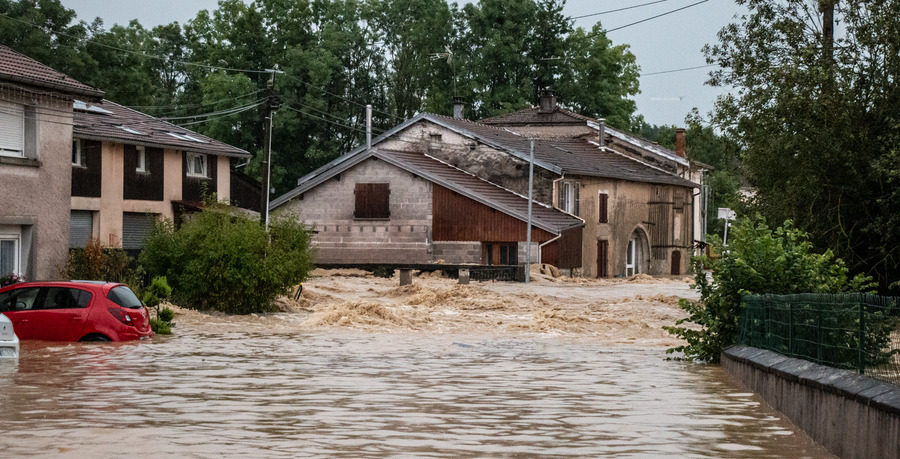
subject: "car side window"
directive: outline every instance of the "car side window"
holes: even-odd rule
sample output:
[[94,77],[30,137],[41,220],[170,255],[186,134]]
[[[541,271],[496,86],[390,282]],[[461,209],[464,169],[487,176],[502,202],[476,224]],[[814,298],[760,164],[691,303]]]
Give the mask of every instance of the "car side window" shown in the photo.
[[92,295],[86,291],[78,289],[62,287],[44,287],[44,294],[40,302],[40,306],[33,309],[66,309],[85,308],[89,303]]
[[23,288],[11,290],[0,294],[0,312],[10,312],[26,310],[30,310],[34,307],[40,288],[35,287],[33,288]]

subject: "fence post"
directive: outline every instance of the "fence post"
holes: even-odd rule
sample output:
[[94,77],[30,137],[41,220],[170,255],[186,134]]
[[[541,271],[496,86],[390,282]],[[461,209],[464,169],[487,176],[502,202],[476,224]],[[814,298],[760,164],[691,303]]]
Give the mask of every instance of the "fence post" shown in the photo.
[[794,320],[793,315],[794,307],[794,303],[792,300],[789,304],[789,316],[788,325],[789,329],[788,352],[788,357],[794,357],[793,346],[793,332]]
[[859,329],[858,352],[858,370],[860,375],[865,374],[865,352],[864,348],[865,326],[865,310],[862,301],[859,301]]
[[821,304],[812,303],[816,304],[817,310],[817,338],[816,342],[817,350],[817,359],[816,363],[822,363],[822,346],[824,338],[823,336],[822,321],[822,317],[823,313]]

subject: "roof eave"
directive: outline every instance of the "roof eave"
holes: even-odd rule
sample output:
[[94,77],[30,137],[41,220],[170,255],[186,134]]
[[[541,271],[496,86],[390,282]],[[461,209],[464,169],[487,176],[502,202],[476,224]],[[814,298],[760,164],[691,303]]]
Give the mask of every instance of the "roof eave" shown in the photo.
[[4,74],[0,74],[0,80],[6,80],[14,82],[21,83],[38,88],[43,88],[56,90],[68,95],[77,96],[84,96],[90,99],[91,102],[100,102],[106,92],[95,89],[91,90],[87,89],[75,88],[62,84],[16,75]]

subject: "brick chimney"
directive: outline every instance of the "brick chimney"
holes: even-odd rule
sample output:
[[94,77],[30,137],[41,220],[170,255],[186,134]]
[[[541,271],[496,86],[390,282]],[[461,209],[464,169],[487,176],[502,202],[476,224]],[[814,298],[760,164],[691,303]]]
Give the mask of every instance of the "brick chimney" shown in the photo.
[[675,151],[678,156],[683,158],[686,157],[685,150],[685,128],[676,128],[676,146]]
[[459,119],[463,119],[464,115],[465,99],[461,97],[454,97],[453,102],[453,118]]
[[547,114],[551,113],[556,110],[557,106],[555,94],[552,89],[545,89],[540,91],[540,103],[538,113],[543,114]]

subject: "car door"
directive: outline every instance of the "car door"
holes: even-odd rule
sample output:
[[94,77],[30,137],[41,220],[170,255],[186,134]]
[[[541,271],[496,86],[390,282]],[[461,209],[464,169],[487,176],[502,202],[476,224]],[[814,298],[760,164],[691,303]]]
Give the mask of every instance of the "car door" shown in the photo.
[[2,312],[12,321],[14,330],[19,339],[31,339],[31,314],[40,292],[40,287],[25,287],[9,290],[0,294],[0,312]]
[[77,341],[81,336],[81,332],[84,328],[91,296],[90,292],[76,288],[56,286],[42,287],[36,303],[40,306],[32,309],[29,321],[31,330],[31,339],[54,341]]

